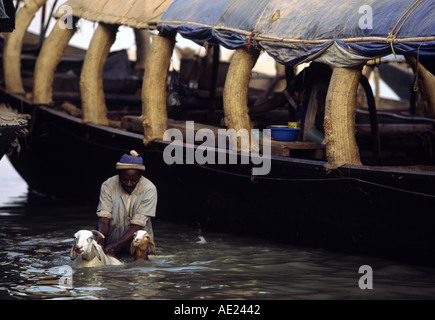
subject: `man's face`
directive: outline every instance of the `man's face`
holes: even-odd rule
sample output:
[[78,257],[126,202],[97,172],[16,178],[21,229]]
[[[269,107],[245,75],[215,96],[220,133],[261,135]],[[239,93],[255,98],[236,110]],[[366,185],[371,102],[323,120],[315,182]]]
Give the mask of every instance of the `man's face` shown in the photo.
[[120,170],[119,175],[120,182],[123,188],[127,193],[131,194],[135,188],[139,181],[142,175],[141,176],[141,171],[133,169],[128,169],[126,170]]

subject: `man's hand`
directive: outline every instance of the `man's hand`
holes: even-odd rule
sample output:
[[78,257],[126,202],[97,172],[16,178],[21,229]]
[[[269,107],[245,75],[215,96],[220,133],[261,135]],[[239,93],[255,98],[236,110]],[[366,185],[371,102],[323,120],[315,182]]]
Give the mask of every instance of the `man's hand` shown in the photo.
[[108,245],[103,249],[106,254],[108,255],[115,256],[116,254],[119,250],[118,243],[113,243],[115,244],[110,244]]
[[109,255],[113,256],[117,254],[120,249],[129,244],[132,240],[135,232],[139,230],[142,226],[132,224],[126,232],[121,238],[118,242],[111,244],[107,245],[104,249],[104,252]]

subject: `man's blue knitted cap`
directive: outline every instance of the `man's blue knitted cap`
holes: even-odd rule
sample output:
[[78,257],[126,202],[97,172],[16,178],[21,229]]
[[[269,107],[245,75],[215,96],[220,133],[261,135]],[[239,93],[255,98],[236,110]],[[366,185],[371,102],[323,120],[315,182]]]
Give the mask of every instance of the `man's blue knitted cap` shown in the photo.
[[143,160],[136,151],[132,150],[131,149],[130,154],[124,154],[121,158],[119,162],[117,162],[116,167],[117,170],[130,169],[135,169],[144,171],[145,170],[145,166],[143,164]]

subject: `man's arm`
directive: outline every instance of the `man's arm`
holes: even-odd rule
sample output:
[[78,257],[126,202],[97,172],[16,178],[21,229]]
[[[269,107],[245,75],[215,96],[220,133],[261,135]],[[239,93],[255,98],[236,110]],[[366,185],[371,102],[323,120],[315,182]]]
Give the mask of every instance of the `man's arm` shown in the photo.
[[119,241],[115,243],[109,245],[104,248],[104,251],[106,254],[114,256],[121,249],[130,242],[133,238],[135,232],[139,230],[141,226],[133,224],[131,224],[129,228]]
[[[98,221],[97,228],[97,230],[105,236],[107,236],[107,235],[109,231],[109,223],[110,219],[105,217],[100,217]],[[97,243],[101,245],[103,243],[103,239],[102,237],[98,235],[98,236],[96,239]]]

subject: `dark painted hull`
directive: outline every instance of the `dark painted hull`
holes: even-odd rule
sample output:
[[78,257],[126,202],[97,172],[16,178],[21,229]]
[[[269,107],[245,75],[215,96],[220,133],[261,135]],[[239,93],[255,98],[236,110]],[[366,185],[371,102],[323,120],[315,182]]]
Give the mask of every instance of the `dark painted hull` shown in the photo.
[[102,126],[82,123],[78,119],[44,107],[36,107],[18,97],[9,95],[2,97],[15,107],[23,106],[25,113],[33,113],[33,125],[30,136],[21,141],[22,152],[9,158],[13,165],[34,191],[59,198],[68,197],[76,203],[90,202],[96,205],[98,201],[99,187],[104,180],[115,174],[115,164],[123,153],[135,148],[143,157],[147,168],[145,175],[156,184],[159,194],[157,218],[196,225],[208,230],[245,234],[296,244],[315,246],[361,254],[377,255],[403,260],[410,263],[435,265],[435,173],[409,170],[398,170],[364,166],[347,166],[331,172],[325,171],[323,162],[290,158],[272,157],[271,173],[266,176],[251,177],[250,165],[168,165],[164,163],[162,153],[167,144],[162,141],[156,141],[146,148],[143,144],[141,135]]
[[9,148],[11,143],[16,137],[17,136],[15,132],[9,132],[9,130],[1,130],[0,128],[0,161],[2,158],[7,152]]

